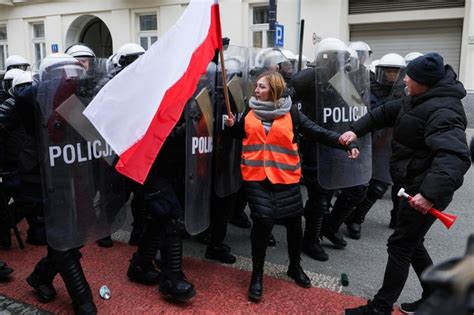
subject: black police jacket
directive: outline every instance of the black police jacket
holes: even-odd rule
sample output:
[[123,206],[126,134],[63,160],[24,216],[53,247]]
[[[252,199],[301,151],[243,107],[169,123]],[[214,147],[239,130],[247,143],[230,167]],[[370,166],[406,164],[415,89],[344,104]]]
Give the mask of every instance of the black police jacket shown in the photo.
[[456,75],[451,67],[446,65],[444,78],[423,94],[386,103],[375,109],[357,121],[353,123],[352,128],[357,135],[361,136],[371,131],[387,127],[394,127],[394,133],[392,143],[392,155],[390,163],[390,169],[392,177],[395,183],[406,188],[409,194],[421,193],[424,197],[433,202],[435,207],[441,210],[445,209],[453,198],[453,194],[462,184],[464,175],[470,166],[469,150],[467,145],[465,131],[467,121],[461,100],[466,94],[463,84],[456,80]]

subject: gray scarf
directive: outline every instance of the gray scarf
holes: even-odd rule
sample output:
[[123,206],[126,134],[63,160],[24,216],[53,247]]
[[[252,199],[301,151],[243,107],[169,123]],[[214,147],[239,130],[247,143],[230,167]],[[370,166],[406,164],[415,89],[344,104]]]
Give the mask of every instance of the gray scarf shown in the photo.
[[259,120],[264,121],[272,121],[277,118],[284,115],[290,111],[292,103],[291,97],[287,95],[287,97],[279,99],[276,103],[272,101],[258,101],[255,97],[251,97],[249,101],[249,107],[254,110],[256,116]]

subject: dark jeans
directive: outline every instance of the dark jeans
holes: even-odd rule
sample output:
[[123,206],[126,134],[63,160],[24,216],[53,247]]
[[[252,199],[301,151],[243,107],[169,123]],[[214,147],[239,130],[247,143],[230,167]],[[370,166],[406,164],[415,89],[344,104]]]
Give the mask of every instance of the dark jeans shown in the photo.
[[[424,215],[409,206],[407,201],[404,199],[400,201],[398,211],[397,224],[394,233],[389,237],[387,246],[388,256],[388,261],[386,266],[384,278],[382,286],[374,298],[374,302],[381,310],[390,309],[397,300],[400,295],[408,277],[410,265],[412,265],[419,279],[422,272],[428,267],[432,265],[432,261],[424,245],[424,239],[431,226],[435,222],[435,217],[429,214]],[[423,297],[427,298],[432,292],[422,284],[423,288]]]
[[[276,221],[275,219],[267,218],[253,218],[253,225],[251,231],[252,257],[254,263],[263,263],[265,259],[266,250],[271,233]],[[298,217],[279,219],[278,222],[285,226],[287,231],[288,254],[290,260],[290,264],[299,264],[300,260],[302,233],[301,217],[299,215]]]
[[214,194],[212,198],[211,215],[211,222],[209,230],[211,239],[211,245],[218,246],[222,244],[226,236],[228,222],[236,201],[236,194],[232,194],[223,198],[219,197]]

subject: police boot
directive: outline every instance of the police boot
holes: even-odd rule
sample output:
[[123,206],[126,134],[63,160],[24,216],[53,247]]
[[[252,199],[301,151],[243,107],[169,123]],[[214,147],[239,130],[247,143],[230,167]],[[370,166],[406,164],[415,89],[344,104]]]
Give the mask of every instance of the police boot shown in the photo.
[[312,216],[307,216],[306,221],[302,247],[302,252],[306,254],[310,257],[316,260],[321,261],[328,261],[329,257],[322,247],[319,240],[321,233],[322,226],[323,222],[323,216]]
[[221,261],[220,262],[228,264],[232,264],[236,262],[236,258],[234,255],[230,254],[230,250],[229,246],[224,244],[216,245],[211,245],[211,244],[206,247],[205,258],[210,259]]
[[[133,200],[132,203],[132,213],[134,218],[132,224],[133,228],[128,243],[130,245],[139,245],[141,240],[145,233],[147,225],[148,212],[143,203],[137,202]],[[139,195],[134,195],[134,199],[137,198],[145,198]]]
[[56,295],[56,291],[53,285],[53,281],[58,271],[48,252],[48,256],[43,258],[39,261],[35,267],[34,271],[27,277],[27,282],[31,287],[35,289],[38,295],[43,301],[47,302],[53,299]]
[[128,278],[133,282],[136,282],[149,285],[158,284],[160,273],[155,268],[153,263],[156,253],[160,246],[159,231],[155,224],[150,224],[140,243],[138,251],[133,254],[127,273]]
[[162,266],[159,284],[160,293],[166,298],[171,300],[180,302],[185,301],[196,295],[193,284],[187,281],[182,271],[182,234],[184,231],[184,224],[180,221],[172,219],[167,221],[168,224],[164,227],[165,231],[164,242],[161,253],[162,257]]
[[347,229],[351,238],[356,239],[360,239],[361,235],[361,225],[364,221],[367,214],[375,203],[376,199],[371,198],[371,196],[367,196],[362,202],[358,204],[351,217],[347,225]]
[[264,261],[260,259],[253,259],[253,266],[250,284],[248,291],[248,297],[251,301],[258,302],[261,300],[263,291],[263,279],[264,265]]
[[9,275],[14,271],[11,267],[7,266],[7,264],[1,261],[0,262],[0,281],[4,281],[8,279]]
[[59,272],[65,284],[70,297],[72,301],[73,308],[76,315],[88,315],[97,314],[97,308],[93,301],[92,293],[83,271],[80,261],[81,255],[78,249],[72,249],[65,251],[54,251],[54,255],[57,269]]

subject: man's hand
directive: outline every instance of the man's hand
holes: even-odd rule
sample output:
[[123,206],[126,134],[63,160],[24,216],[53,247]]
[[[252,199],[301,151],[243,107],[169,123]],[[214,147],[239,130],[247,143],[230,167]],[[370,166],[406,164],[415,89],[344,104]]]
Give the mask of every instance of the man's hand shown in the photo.
[[353,149],[347,151],[348,153],[348,158],[351,159],[357,159],[359,155],[360,151],[356,148],[353,148]]
[[423,214],[426,214],[433,205],[430,201],[425,198],[419,193],[418,192],[409,202],[410,206],[418,211]]
[[350,131],[348,131],[344,133],[339,137],[339,143],[342,145],[346,146],[353,142],[357,140],[357,136],[354,132]]
[[235,124],[235,116],[232,112],[230,117],[227,115],[223,115],[224,117],[224,121],[226,126],[231,127]]

